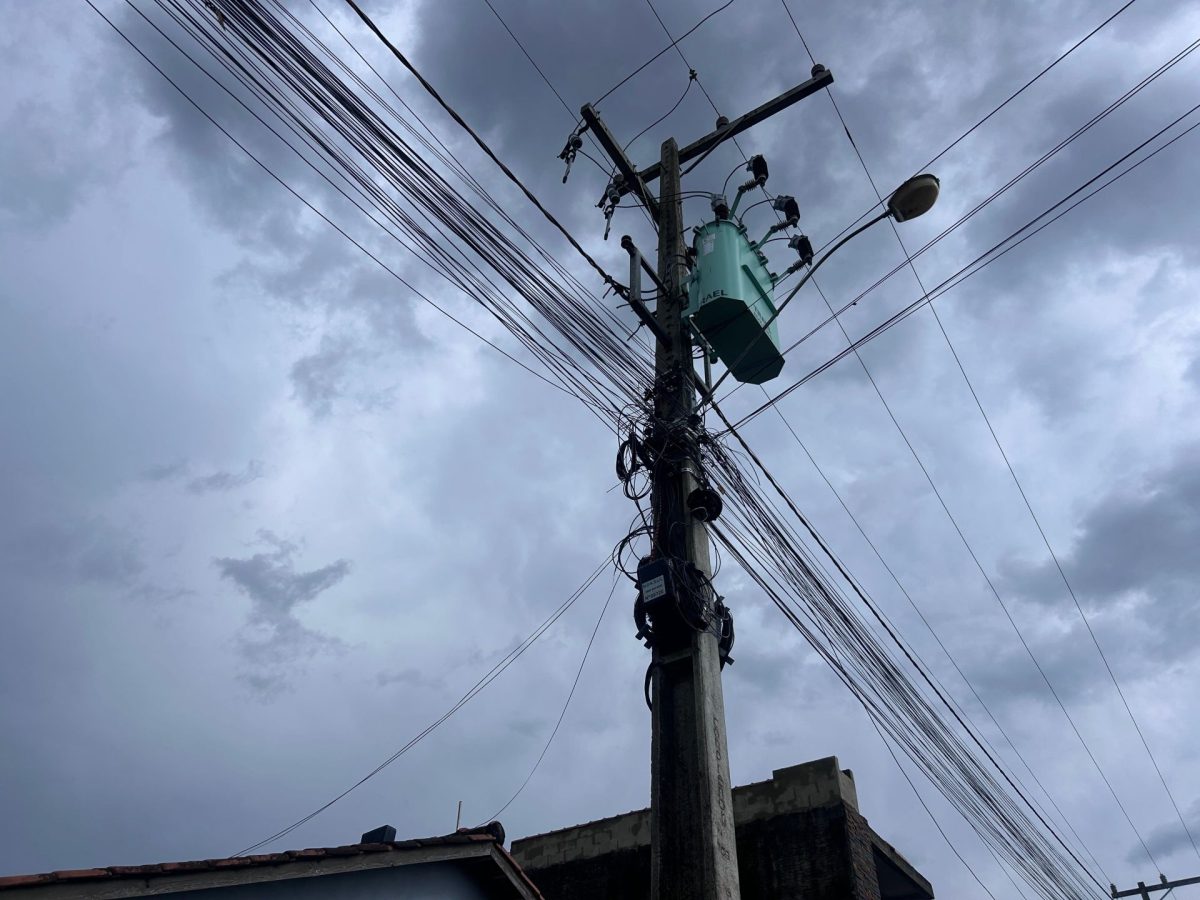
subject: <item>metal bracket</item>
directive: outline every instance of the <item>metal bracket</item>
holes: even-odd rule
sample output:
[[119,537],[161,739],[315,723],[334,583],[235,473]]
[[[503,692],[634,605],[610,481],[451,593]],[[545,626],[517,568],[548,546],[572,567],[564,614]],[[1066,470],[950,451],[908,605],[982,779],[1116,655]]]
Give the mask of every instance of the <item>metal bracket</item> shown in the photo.
[[659,216],[659,208],[657,200],[650,191],[634,166],[625,155],[623,150],[590,104],[585,104],[581,110],[581,115],[605,151],[614,161],[623,178],[616,188],[621,194],[633,192],[651,213],[656,222]]
[[[679,161],[681,165],[710,151],[725,140],[733,138],[759,122],[830,85],[834,80],[831,72],[820,66],[813,77],[788,91],[686,146],[679,151]],[[635,174],[641,188],[661,175],[661,163],[656,163]],[[625,192],[629,192],[629,177],[627,175]]]
[[633,242],[629,234],[621,237],[621,246],[630,254],[630,283],[627,300],[637,316],[652,332],[661,345],[668,347],[672,346],[669,337],[657,319],[644,303],[641,290],[641,274],[644,268],[652,274],[656,283],[660,283],[657,276],[645,261],[640,251]]

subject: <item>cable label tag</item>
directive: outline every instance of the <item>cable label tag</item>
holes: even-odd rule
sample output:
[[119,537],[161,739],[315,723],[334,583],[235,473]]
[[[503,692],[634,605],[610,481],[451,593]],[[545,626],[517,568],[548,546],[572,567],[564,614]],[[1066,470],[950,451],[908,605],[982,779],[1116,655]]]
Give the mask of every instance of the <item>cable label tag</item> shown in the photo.
[[660,575],[646,581],[642,586],[643,599],[647,602],[663,597],[666,593],[665,576]]

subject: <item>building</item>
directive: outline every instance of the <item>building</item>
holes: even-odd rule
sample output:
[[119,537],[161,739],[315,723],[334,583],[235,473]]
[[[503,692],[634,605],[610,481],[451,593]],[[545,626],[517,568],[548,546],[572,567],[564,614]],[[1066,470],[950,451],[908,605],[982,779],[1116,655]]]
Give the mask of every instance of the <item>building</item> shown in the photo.
[[232,858],[55,872],[36,875],[0,877],[0,900],[113,900],[182,894],[189,900],[282,900],[287,897],[302,900],[542,900],[542,895],[503,847],[504,833],[498,822],[481,829],[465,830],[447,836],[397,842],[395,829],[387,826],[363,835],[358,844]]
[[[887,842],[874,832],[859,810],[853,774],[839,768],[836,757],[831,757],[775,771],[771,780],[733,788],[733,805],[742,900],[933,900],[932,886]],[[511,854],[542,890],[547,900],[649,900],[650,870],[649,810],[641,810],[513,842]]]
[[[358,844],[223,859],[55,872],[38,875],[0,877],[0,900],[118,900],[179,894],[190,900],[310,900],[650,900],[649,810],[642,810],[515,841],[510,854],[504,850],[505,831],[498,823],[441,837],[396,842],[396,830],[388,825],[363,835]],[[732,789],[742,900],[933,900],[929,883],[860,814],[853,775],[831,757],[775,771],[769,780]]]

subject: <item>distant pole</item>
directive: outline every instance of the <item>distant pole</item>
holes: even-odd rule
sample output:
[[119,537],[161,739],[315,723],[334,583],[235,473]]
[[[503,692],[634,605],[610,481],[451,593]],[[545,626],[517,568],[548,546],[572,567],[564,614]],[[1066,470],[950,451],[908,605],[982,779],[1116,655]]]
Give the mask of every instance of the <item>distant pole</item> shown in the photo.
[[459,800],[457,804],[457,810],[455,830],[456,832],[461,826],[462,800]]
[[1168,881],[1165,875],[1160,874],[1159,883],[1148,885],[1139,881],[1137,887],[1120,891],[1114,885],[1110,885],[1112,898],[1139,897],[1143,900],[1151,900],[1152,892],[1170,891],[1177,887],[1200,884],[1200,876],[1171,881]]

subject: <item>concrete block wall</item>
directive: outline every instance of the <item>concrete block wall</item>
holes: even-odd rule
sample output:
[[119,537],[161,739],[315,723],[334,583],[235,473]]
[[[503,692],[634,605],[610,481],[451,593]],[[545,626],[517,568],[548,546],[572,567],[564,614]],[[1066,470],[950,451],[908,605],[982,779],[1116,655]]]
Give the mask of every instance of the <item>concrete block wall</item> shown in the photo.
[[[743,900],[883,900],[875,867],[875,836],[860,811],[852,773],[840,769],[835,756],[775,771],[770,780],[733,788],[733,805]],[[641,810],[513,842],[512,853],[549,900],[583,900],[618,897],[636,900],[649,897],[650,835],[648,810]]]
[[855,809],[859,807],[852,773],[848,770],[840,770],[836,756],[818,760],[774,771],[770,780],[733,788],[734,821],[738,823],[789,812],[794,812],[834,803],[843,802]]
[[538,869],[592,858],[603,855],[645,849],[648,857],[650,841],[649,809],[628,813],[513,842],[511,852],[525,870]]

